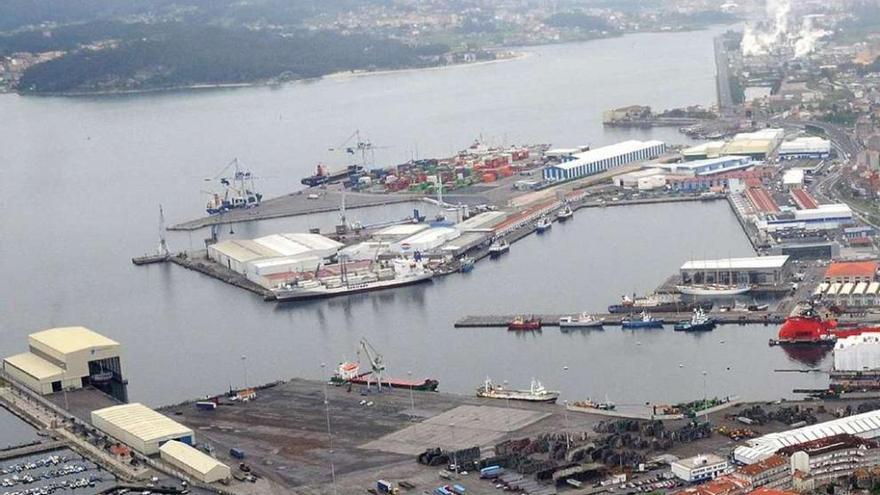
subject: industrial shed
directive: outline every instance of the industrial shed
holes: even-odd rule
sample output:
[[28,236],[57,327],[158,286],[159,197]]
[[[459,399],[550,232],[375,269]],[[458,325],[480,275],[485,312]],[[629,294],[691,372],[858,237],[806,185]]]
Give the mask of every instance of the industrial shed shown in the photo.
[[279,257],[281,254],[270,248],[250,240],[224,240],[208,246],[208,258],[221,265],[229,269],[239,273],[246,273],[246,263],[253,261],[266,258]]
[[159,452],[160,445],[172,440],[177,440],[190,445],[194,444],[194,435],[192,430],[161,414],[139,403],[134,403],[109,407],[91,412],[91,421],[94,426],[108,435],[122,442],[143,455],[153,455]]
[[436,227],[425,230],[414,235],[401,240],[391,245],[391,250],[402,254],[419,252],[423,253],[437,248],[449,241],[458,238],[461,234],[458,230],[448,227]]
[[402,224],[389,226],[378,231],[372,235],[372,239],[379,242],[394,242],[416,234],[429,228],[429,225],[424,223],[412,223],[408,224]]
[[184,472],[199,481],[205,483],[211,483],[228,479],[231,475],[231,471],[228,466],[189,445],[175,440],[171,440],[163,444],[159,449],[161,459]]
[[297,256],[306,255],[317,256],[323,258],[328,258],[334,256],[340,248],[344,246],[343,244],[319,234],[305,233],[281,233],[279,234],[274,234],[254,239],[254,242],[277,252],[279,256]]
[[680,267],[681,282],[686,285],[697,284],[752,285],[774,285],[782,282],[789,268],[789,256],[785,255],[769,256],[688,261]]
[[48,394],[66,389],[77,389],[90,385],[97,387],[121,400],[126,400],[121,365],[121,347],[118,343],[83,326],[55,328],[31,334],[29,338],[29,351],[6,358],[3,362],[3,370],[13,378],[29,388],[41,394]]
[[766,435],[746,441],[746,445],[738,447],[734,450],[734,459],[738,462],[745,464],[752,464],[770,457],[782,448],[800,444],[841,434],[849,434],[866,439],[872,439],[880,436],[880,410],[875,410],[826,422]]

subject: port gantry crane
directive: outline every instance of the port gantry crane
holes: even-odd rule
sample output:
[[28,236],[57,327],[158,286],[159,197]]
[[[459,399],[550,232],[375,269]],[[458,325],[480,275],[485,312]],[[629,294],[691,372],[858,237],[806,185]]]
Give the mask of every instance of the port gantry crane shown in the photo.
[[[360,362],[360,355],[363,351],[364,356],[369,360],[372,374],[376,379],[378,390],[381,392],[384,375],[385,366],[383,358],[369,342],[366,338],[362,338],[360,342],[359,358],[358,359]],[[367,388],[370,389],[371,378],[367,378]]]

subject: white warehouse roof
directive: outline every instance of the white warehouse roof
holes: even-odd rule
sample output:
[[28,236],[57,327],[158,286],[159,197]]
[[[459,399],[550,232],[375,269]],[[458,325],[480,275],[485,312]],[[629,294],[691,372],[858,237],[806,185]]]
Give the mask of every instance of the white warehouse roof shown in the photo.
[[279,234],[273,234],[255,239],[254,242],[272,250],[283,256],[293,256],[316,252],[321,252],[325,257],[334,254],[343,244],[328,238],[319,234],[303,233],[281,233]]
[[757,438],[746,441],[746,445],[738,447],[734,450],[735,460],[748,464],[753,464],[769,457],[784,447],[795,445],[810,441],[833,436],[839,434],[851,434],[862,438],[871,439],[880,435],[880,409],[813,425],[777,433],[773,433]]
[[21,370],[40,381],[53,381],[62,377],[64,373],[64,370],[52,363],[34,354],[28,352],[8,357],[4,359],[5,363]]
[[803,184],[805,176],[805,171],[800,168],[795,168],[785,171],[783,177],[783,185],[798,185]]
[[738,270],[761,269],[775,269],[782,268],[789,259],[789,255],[782,255],[778,256],[768,256],[718,259],[710,260],[695,260],[686,262],[681,266],[681,270]]
[[812,136],[803,136],[790,141],[783,142],[780,146],[779,154],[817,153],[829,153],[831,148],[831,142],[820,137]]
[[200,481],[207,483],[211,483],[229,478],[231,474],[230,468],[226,465],[193,447],[178,441],[172,440],[163,444],[159,450],[162,459],[195,477]]
[[69,354],[94,348],[98,348],[119,346],[119,343],[93,331],[87,328],[79,326],[72,327],[62,327],[46,330],[29,335],[29,339],[32,345],[36,343],[49,348],[61,354]]
[[92,420],[96,427],[102,428],[96,424],[96,418],[99,423],[104,422],[129,434],[142,442],[147,443],[167,438],[176,438],[194,435],[192,430],[177,422],[139,403],[130,403],[97,410],[91,412]]
[[662,146],[666,143],[657,140],[647,141],[630,140],[590,150],[585,152],[574,154],[574,160],[556,165],[557,168],[568,169],[573,168],[584,164],[597,162],[601,160],[612,158],[629,153],[643,150],[655,146]]

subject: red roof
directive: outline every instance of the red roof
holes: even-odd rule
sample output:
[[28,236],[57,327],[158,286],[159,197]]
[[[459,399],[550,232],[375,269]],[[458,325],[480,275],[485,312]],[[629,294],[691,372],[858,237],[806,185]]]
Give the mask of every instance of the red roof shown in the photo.
[[793,188],[790,192],[791,196],[797,205],[801,209],[816,209],[818,205],[817,201],[806,191],[800,188]]
[[880,264],[876,261],[863,261],[859,262],[834,262],[826,269],[825,278],[846,277],[866,277],[870,278],[874,276]]
[[777,204],[767,190],[762,187],[751,187],[746,192],[746,194],[751,203],[759,210],[766,213],[778,213],[780,210]]
[[691,487],[677,492],[677,495],[735,495],[745,493],[749,486],[749,483],[729,476],[720,476],[720,477],[697,486]]
[[747,495],[797,495],[797,493],[795,492],[775,489],[765,488],[762,487],[752,491]]
[[737,469],[737,472],[746,476],[757,476],[765,471],[780,467],[789,463],[783,456],[778,455],[775,455],[756,463],[744,466]]

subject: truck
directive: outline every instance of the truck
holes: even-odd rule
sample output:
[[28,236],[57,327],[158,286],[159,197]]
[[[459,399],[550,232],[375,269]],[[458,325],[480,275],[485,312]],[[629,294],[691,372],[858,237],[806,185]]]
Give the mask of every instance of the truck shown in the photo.
[[504,473],[504,468],[497,465],[493,465],[480,469],[480,479],[493,479],[499,476]]
[[244,459],[245,455],[244,451],[238,448],[233,447],[232,449],[231,447],[229,452],[230,456],[236,459]]
[[464,495],[466,494],[466,490],[462,485],[458,484],[454,484],[453,486],[452,484],[452,491],[457,495]]
[[392,484],[391,482],[384,480],[378,480],[376,487],[379,493],[390,494],[396,494],[398,491]]
[[195,403],[196,408],[200,410],[215,410],[217,407],[217,403],[213,401],[200,401]]

